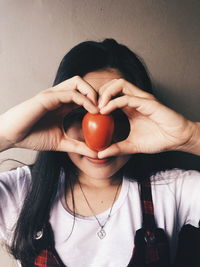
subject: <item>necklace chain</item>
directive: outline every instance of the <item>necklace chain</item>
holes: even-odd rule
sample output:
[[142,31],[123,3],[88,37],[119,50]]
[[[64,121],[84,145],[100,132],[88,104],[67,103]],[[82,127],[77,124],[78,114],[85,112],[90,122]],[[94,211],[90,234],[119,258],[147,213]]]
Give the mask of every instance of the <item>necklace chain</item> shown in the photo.
[[98,237],[101,239],[102,239],[106,236],[106,232],[105,232],[104,228],[106,224],[110,218],[113,207],[119,190],[121,183],[119,183],[119,184],[116,191],[115,196],[112,203],[110,210],[110,211],[106,220],[104,224],[102,225],[96,215],[88,201],[86,196],[84,192],[80,182],[78,181],[80,188],[85,199],[88,206],[93,214],[99,225],[101,229],[97,233]]

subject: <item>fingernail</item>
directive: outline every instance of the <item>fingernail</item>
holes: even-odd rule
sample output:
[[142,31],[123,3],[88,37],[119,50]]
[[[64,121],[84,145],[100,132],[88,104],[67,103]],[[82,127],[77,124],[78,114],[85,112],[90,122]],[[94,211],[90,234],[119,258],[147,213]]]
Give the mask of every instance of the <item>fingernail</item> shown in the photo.
[[98,105],[99,109],[100,108],[104,105],[102,105],[102,101],[100,101]]
[[101,108],[105,105],[105,100],[102,98],[101,98],[98,105],[100,109]]
[[94,109],[94,110],[89,113],[95,114],[100,113],[99,109]]
[[98,158],[101,159],[101,152],[98,153]]
[[104,108],[102,108],[101,110],[100,108],[100,113],[103,114],[104,112]]

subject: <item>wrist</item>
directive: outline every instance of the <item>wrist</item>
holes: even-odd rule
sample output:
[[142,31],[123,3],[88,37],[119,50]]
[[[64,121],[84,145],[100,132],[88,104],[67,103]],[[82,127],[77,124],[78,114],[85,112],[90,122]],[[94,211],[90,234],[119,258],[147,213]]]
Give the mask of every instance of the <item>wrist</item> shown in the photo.
[[185,152],[188,152],[193,154],[200,155],[200,122],[194,122],[190,121],[190,125],[189,126],[191,130],[191,132],[190,136],[187,141],[183,145],[182,144],[178,150]]

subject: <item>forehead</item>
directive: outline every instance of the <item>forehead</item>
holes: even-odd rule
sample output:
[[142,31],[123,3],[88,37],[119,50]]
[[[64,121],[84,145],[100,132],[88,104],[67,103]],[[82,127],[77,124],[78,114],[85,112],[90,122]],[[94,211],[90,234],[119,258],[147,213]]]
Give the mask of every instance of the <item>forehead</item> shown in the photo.
[[108,82],[113,79],[117,79],[122,78],[122,75],[118,70],[114,69],[106,69],[108,70],[103,70],[91,72],[86,74],[83,78],[86,81],[97,91],[99,90],[99,88]]

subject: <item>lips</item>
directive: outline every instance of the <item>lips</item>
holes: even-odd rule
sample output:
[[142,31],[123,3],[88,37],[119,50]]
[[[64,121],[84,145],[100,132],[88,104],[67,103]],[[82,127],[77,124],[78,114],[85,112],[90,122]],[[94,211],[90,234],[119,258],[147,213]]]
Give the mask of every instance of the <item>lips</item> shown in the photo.
[[96,158],[86,157],[88,161],[92,162],[90,163],[99,164],[104,164],[112,160],[114,158],[112,157],[101,159]]

